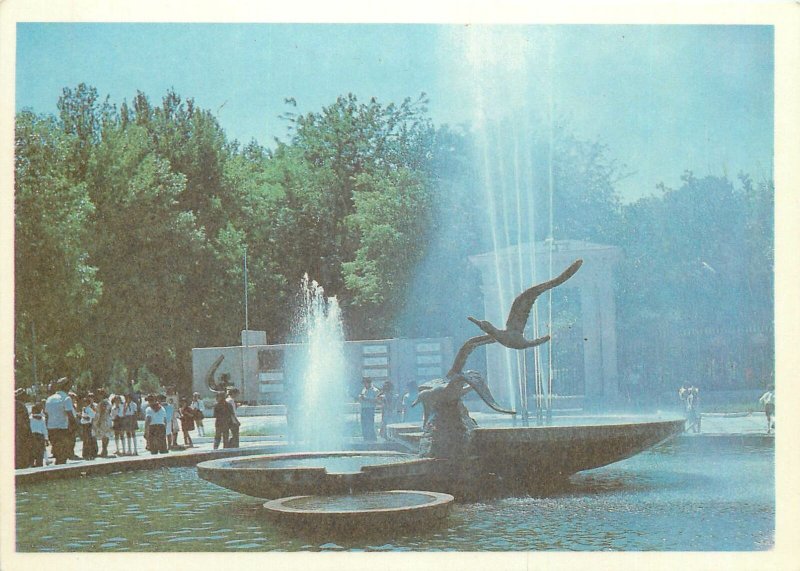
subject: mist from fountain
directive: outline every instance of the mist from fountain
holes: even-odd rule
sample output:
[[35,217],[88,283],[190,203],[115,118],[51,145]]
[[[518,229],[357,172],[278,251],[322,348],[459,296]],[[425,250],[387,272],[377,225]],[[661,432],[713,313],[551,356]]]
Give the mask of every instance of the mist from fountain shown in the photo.
[[315,451],[341,450],[347,433],[346,417],[344,413],[348,400],[347,387],[347,370],[345,356],[345,342],[340,308],[336,297],[326,298],[322,287],[305,274],[301,283],[300,303],[295,316],[295,333],[303,348],[298,377],[302,381],[297,391],[297,418],[294,423],[297,437],[304,450]]
[[[511,33],[506,29],[501,37],[490,29],[477,27],[454,39],[466,46],[464,62],[470,68],[469,81],[475,127],[476,157],[480,165],[481,184],[485,191],[485,223],[495,255],[493,291],[497,297],[487,301],[486,307],[496,307],[497,315],[486,315],[487,319],[503,320],[517,294],[533,284],[553,277],[553,269],[549,266],[549,276],[542,270],[548,266],[535,259],[536,248],[531,249],[533,259],[523,259],[522,249],[518,249],[516,262],[504,264],[499,261],[504,252],[518,244],[533,243],[549,237],[552,244],[552,169],[554,84],[552,71],[553,41],[549,34],[535,35],[521,29]],[[533,379],[537,387],[536,409],[548,405],[551,385],[552,346],[534,348],[530,355],[493,345],[486,350],[500,353],[499,365],[507,382],[507,406],[525,413],[530,408],[527,390],[529,379]],[[550,311],[539,312],[535,305],[529,324],[529,336],[534,338],[550,333]],[[547,357],[540,356],[540,351],[546,351]],[[544,298],[538,303],[548,303]]]

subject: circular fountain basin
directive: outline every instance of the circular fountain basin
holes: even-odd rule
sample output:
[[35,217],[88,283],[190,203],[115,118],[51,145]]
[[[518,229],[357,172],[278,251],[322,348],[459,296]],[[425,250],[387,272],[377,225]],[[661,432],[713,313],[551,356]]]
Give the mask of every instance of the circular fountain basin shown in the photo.
[[418,487],[435,468],[437,461],[432,459],[422,459],[414,455],[388,451],[371,451],[272,454],[221,459],[199,463],[196,468],[201,478],[226,488],[248,495],[270,499],[311,494],[326,495],[339,495],[381,490]]
[[412,490],[391,490],[393,491],[371,492],[349,495],[321,496],[297,496],[277,499],[265,503],[264,508],[269,516],[280,523],[308,530],[350,530],[357,528],[363,532],[409,527],[428,526],[440,522],[446,518],[454,498],[450,494]]
[[[665,418],[654,416],[611,415],[579,415],[554,417],[549,424],[537,426],[534,418],[525,423],[518,419],[492,414],[472,413],[479,426],[472,432],[470,454],[473,459],[473,469],[462,475],[475,482],[466,482],[467,486],[486,488],[492,480],[500,492],[516,489],[536,489],[560,482],[574,473],[600,467],[628,458],[683,432],[685,419]],[[420,425],[397,424],[389,426],[390,434],[411,444],[417,441],[422,434]]]
[[546,484],[584,470],[598,468],[630,457],[665,441],[684,430],[685,420],[643,420],[635,421],[629,418],[605,419],[586,418],[579,423],[556,424],[551,426],[514,426],[490,425],[475,429],[472,439],[472,452],[479,460],[482,471],[495,473],[507,480],[526,485],[537,484]]

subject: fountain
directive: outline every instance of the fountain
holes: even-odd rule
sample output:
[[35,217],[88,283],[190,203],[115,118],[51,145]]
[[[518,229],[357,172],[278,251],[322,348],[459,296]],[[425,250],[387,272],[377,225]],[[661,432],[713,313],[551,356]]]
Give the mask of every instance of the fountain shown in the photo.
[[[463,403],[463,397],[474,390],[485,403],[499,413],[514,415],[515,411],[504,408],[496,402],[486,381],[476,371],[462,371],[474,348],[494,343],[516,350],[524,350],[548,342],[549,335],[526,340],[524,331],[533,305],[539,295],[567,281],[582,265],[578,259],[557,277],[527,289],[514,300],[504,330],[487,321],[468,318],[485,333],[465,341],[445,378],[432,380],[422,385],[417,400],[424,408],[423,432],[419,439],[419,455],[403,454],[395,451],[276,454],[223,459],[200,463],[197,468],[200,477],[221,486],[253,496],[274,499],[292,496],[292,500],[267,505],[281,514],[301,512],[300,520],[306,523],[317,510],[322,521],[330,523],[342,504],[342,495],[349,495],[353,503],[346,518],[370,517],[365,513],[377,509],[382,499],[390,503],[393,510],[402,510],[403,495],[381,496],[374,493],[406,489],[409,510],[417,509],[423,489],[467,498],[491,494],[504,495],[533,492],[557,485],[576,472],[602,466],[631,456],[663,441],[683,430],[684,420],[637,422],[588,422],[582,425],[553,426],[479,427]],[[299,500],[293,496],[305,496],[309,493],[319,494],[312,499]],[[434,509],[435,519],[442,513]],[[368,506],[361,510],[356,505]]]
[[292,436],[302,443],[307,451],[340,450],[347,430],[343,413],[347,400],[347,374],[344,353],[344,337],[340,309],[336,297],[326,298],[322,287],[315,281],[310,281],[307,274],[303,277],[300,293],[300,305],[294,321],[295,336],[306,349],[298,367],[298,378],[303,380],[299,391],[294,394],[288,406],[293,407],[292,430],[296,433]]

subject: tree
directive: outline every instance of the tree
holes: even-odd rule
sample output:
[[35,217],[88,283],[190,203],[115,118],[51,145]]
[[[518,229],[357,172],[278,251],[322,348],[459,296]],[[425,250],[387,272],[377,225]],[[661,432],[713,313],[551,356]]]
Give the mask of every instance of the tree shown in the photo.
[[772,184],[766,182],[757,187],[744,175],[739,188],[725,178],[710,176],[699,178],[687,171],[678,190],[661,186],[662,196],[643,199],[624,208],[623,231],[625,255],[618,272],[618,306],[621,349],[629,362],[649,356],[664,383],[678,383],[687,379],[719,387],[742,386],[742,377],[749,376],[746,382],[755,382],[754,362],[761,369],[769,368],[771,350],[767,339],[758,347],[754,347],[754,335],[771,329],[773,306],[772,277]]
[[169,163],[154,151],[146,129],[135,123],[124,128],[120,126],[106,133],[94,152],[88,170],[87,181],[96,209],[92,220],[90,242],[91,259],[98,269],[98,277],[104,285],[103,294],[92,322],[94,357],[99,370],[109,372],[114,362],[123,362],[128,370],[134,370],[145,363],[159,374],[173,376],[181,370],[178,347],[192,342],[190,331],[192,327],[184,308],[192,302],[186,295],[185,285],[203,248],[204,236],[192,213],[180,209],[178,200],[185,187],[185,177],[171,171]]
[[[287,237],[279,248],[285,276],[302,268],[323,284],[328,295],[338,295],[357,336],[383,334],[392,329],[389,308],[403,306],[411,271],[419,259],[420,245],[426,237],[433,180],[432,163],[435,132],[426,112],[424,95],[415,101],[406,98],[400,105],[383,105],[373,98],[369,103],[361,103],[350,93],[319,112],[289,118],[293,134],[289,142],[279,144],[268,167],[271,181],[283,190],[283,198],[276,214],[276,235]],[[373,310],[374,317],[365,318]]]
[[413,271],[424,254],[426,239],[429,233],[431,213],[431,197],[422,174],[399,168],[385,176],[363,174],[357,177],[353,199],[356,210],[346,220],[348,226],[358,236],[359,246],[352,261],[344,262],[342,267],[345,285],[352,296],[352,306],[365,335],[382,335],[387,333],[387,324],[392,324],[408,293]]
[[52,118],[40,117],[27,110],[17,115],[15,139],[15,269],[16,372],[18,381],[24,384],[32,382],[34,359],[38,368],[37,381],[43,382],[65,374],[76,374],[87,366],[86,355],[87,344],[86,329],[88,318],[100,294],[101,286],[96,277],[96,268],[90,263],[86,246],[86,225],[94,210],[84,182],[75,182],[70,158],[76,137],[63,132]]

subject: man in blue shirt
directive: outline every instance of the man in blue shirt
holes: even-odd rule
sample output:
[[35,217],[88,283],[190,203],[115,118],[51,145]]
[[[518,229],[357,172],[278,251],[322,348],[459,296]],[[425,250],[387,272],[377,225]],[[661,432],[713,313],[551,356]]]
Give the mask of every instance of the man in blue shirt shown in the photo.
[[46,399],[45,408],[47,423],[47,428],[56,464],[65,464],[70,455],[70,449],[71,439],[69,431],[71,425],[77,425],[73,403],[66,391],[70,386],[68,379],[64,377],[50,384],[51,395]]

